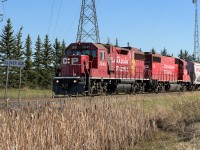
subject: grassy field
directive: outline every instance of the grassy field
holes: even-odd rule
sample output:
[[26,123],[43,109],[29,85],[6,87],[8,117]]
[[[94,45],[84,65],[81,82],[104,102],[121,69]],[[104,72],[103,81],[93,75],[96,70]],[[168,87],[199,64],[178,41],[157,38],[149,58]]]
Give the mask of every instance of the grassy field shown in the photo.
[[[138,150],[159,149],[200,149],[200,92],[188,92],[186,93],[178,93],[142,95],[124,95],[110,96],[94,97],[72,98],[67,98],[54,101],[49,101],[43,104],[32,105],[31,103],[20,108],[4,108],[0,109],[0,149],[79,149],[134,149]],[[45,97],[46,94],[51,96],[51,91],[47,91],[43,94],[36,90],[32,91],[27,89],[25,98],[36,97],[38,95],[33,93],[37,91],[40,97]],[[13,98],[17,96],[14,93]]]
[[[50,90],[33,89],[32,89],[21,89],[20,91],[21,95],[20,93],[22,99],[35,98],[51,97],[52,95],[52,91]],[[11,99],[18,99],[19,95],[19,90],[17,89],[8,89],[7,92],[7,97],[9,97]],[[4,99],[5,91],[5,89],[0,89],[0,99]]]

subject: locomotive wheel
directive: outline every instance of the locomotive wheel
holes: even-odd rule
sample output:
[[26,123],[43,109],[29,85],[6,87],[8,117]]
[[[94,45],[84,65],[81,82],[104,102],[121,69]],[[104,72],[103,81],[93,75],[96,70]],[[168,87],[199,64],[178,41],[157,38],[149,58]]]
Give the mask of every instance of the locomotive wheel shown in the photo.
[[105,88],[101,86],[98,87],[93,85],[93,87],[92,85],[90,92],[91,90],[91,94],[105,95],[107,92],[106,88]]
[[168,85],[165,85],[165,90],[167,93],[170,89],[170,84],[166,84]]
[[106,89],[101,86],[100,86],[97,91],[97,94],[104,95],[106,94]]
[[97,94],[97,90],[95,86],[92,86],[90,90],[91,92],[91,94]]
[[135,95],[136,93],[136,87],[135,86],[131,89],[130,94],[131,94]]
[[158,94],[159,90],[159,88],[157,86],[155,89],[155,93]]
[[185,85],[183,85],[180,90],[182,91],[180,92],[184,92],[188,90],[187,89]]

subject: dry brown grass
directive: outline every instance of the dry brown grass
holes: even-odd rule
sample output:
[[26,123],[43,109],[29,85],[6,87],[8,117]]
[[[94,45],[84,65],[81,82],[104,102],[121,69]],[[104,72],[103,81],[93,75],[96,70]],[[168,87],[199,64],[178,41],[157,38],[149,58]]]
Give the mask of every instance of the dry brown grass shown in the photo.
[[47,103],[44,105],[38,105],[33,107],[31,104],[25,107],[12,109],[0,109],[0,149],[33,150],[43,149],[48,150],[54,149],[56,150],[67,149],[122,149],[133,148],[137,142],[143,139],[151,139],[153,135],[156,131],[156,127],[151,122],[149,116],[144,114],[141,106],[139,105],[131,107],[122,106],[117,98],[101,97],[94,100],[91,98],[80,100],[73,98],[70,100],[64,101],[64,103],[52,102]]
[[10,108],[0,108],[0,149],[14,149],[18,150],[29,149],[54,149],[58,150],[63,149],[136,149],[140,150],[153,149],[199,149],[200,135],[200,101],[199,94],[195,92],[196,93],[188,93],[169,95],[155,95],[143,96],[145,95],[127,96],[119,95],[115,96],[76,98],[70,98],[58,101],[42,103],[40,101],[31,103],[25,106],[24,103],[21,108],[9,105]]

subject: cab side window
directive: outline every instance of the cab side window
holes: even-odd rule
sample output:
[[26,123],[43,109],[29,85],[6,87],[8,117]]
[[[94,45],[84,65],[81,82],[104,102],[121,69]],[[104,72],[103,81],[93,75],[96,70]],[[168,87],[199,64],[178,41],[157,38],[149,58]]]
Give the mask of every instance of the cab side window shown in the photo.
[[97,57],[97,53],[96,50],[92,50],[92,55],[93,57]]
[[105,52],[100,52],[100,60],[105,60]]

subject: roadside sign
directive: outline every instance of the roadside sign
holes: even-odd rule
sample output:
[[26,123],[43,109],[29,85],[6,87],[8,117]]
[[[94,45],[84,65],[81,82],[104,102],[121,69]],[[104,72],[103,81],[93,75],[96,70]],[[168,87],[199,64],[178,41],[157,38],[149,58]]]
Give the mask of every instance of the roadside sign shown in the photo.
[[4,62],[4,66],[17,67],[24,67],[25,65],[25,61],[21,60],[5,60]]
[[18,100],[20,103],[21,95],[20,91],[21,89],[21,82],[22,70],[24,66],[25,68],[25,61],[21,60],[5,60],[4,62],[4,66],[7,66],[7,71],[6,75],[7,73],[6,81],[6,85],[4,97],[6,101],[6,105],[8,106],[8,102],[7,100],[9,99],[7,95],[8,82],[9,70],[10,67],[20,67],[20,74],[19,89]]

